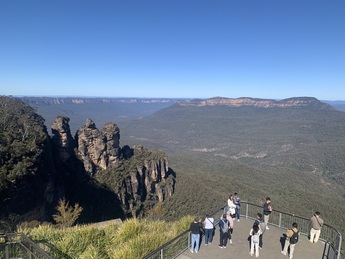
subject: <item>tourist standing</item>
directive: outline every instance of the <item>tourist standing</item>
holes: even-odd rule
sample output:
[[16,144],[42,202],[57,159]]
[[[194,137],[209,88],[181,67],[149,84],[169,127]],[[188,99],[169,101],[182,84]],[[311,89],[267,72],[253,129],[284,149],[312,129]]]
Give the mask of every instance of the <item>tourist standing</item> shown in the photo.
[[236,206],[233,201],[233,195],[230,195],[227,202],[227,211],[229,211],[232,218],[235,218],[236,216]]
[[214,218],[212,217],[208,214],[207,213],[205,219],[203,223],[204,223],[205,235],[205,244],[207,247],[207,245],[212,243],[214,232]]
[[249,234],[250,236],[250,255],[253,256],[255,251],[255,255],[258,259],[259,255],[259,242],[260,236],[262,233],[261,228],[260,230],[259,224],[256,224],[254,223],[252,228],[251,229]]
[[289,253],[289,259],[292,259],[296,243],[298,242],[300,233],[298,229],[298,225],[295,221],[292,225],[292,228],[287,230],[283,251],[280,252],[284,255],[287,255],[288,249],[289,248],[290,248]]
[[[228,235],[229,243],[232,244],[232,232],[233,234],[234,221],[230,214],[229,210],[226,214],[226,219],[228,220],[229,224]],[[222,217],[219,219],[222,219],[223,215]]]
[[240,209],[241,203],[240,203],[241,201],[238,195],[239,194],[235,192],[234,194],[233,201],[233,203],[236,205],[235,212],[238,223],[240,220]]
[[200,234],[202,230],[203,226],[198,217],[195,217],[194,221],[192,222],[190,226],[191,236],[191,245],[190,249],[191,253],[198,253],[199,249],[200,239]]
[[263,235],[266,229],[266,224],[263,220],[263,217],[261,213],[257,213],[257,217],[254,223],[258,225],[261,231],[261,233],[259,237],[259,248],[262,249],[263,245]]
[[271,201],[270,197],[266,197],[265,202],[263,205],[263,209],[264,221],[266,225],[266,229],[269,229],[268,224],[269,218],[272,211]]
[[316,211],[312,217],[311,216],[310,223],[311,224],[310,237],[309,242],[313,243],[317,243],[321,232],[321,229],[324,223],[323,219],[320,218],[320,212]]
[[229,225],[230,225],[228,220],[226,214],[223,214],[222,218],[219,222],[220,240],[219,248],[226,248],[228,237]]

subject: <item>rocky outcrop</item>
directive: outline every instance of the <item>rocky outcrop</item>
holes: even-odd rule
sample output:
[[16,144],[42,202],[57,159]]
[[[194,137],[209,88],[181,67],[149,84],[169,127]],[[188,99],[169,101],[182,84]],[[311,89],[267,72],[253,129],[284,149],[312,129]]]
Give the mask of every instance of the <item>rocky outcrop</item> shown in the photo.
[[[144,202],[149,200],[154,203],[158,202],[162,202],[174,194],[175,179],[172,175],[171,170],[169,167],[167,158],[163,156],[159,158],[145,159],[143,164],[136,167],[135,170],[131,170],[128,177],[124,179],[120,189],[119,196],[122,203],[127,211],[130,211],[133,216],[137,216],[137,212],[138,206]],[[141,146],[134,147],[134,158],[137,156],[147,156],[148,151]]]
[[112,123],[107,123],[101,131],[98,130],[95,124],[91,119],[87,119],[86,124],[79,129],[76,134],[78,153],[81,159],[84,164],[85,170],[91,175],[97,172],[98,169],[104,170],[112,166],[117,164],[119,160],[120,150],[119,143],[120,135],[120,131],[116,124]]
[[[142,203],[149,199],[153,202],[162,202],[168,197],[173,195],[175,183],[175,179],[168,165],[168,161],[163,153],[155,154],[139,146],[132,149],[127,146],[120,148],[120,131],[117,125],[113,123],[108,123],[99,131],[95,124],[91,119],[87,119],[86,123],[76,133],[75,140],[71,139],[68,125],[69,119],[62,117],[57,117],[52,126],[52,131],[54,135],[56,150],[60,151],[59,157],[65,160],[69,156],[74,155],[69,151],[73,150],[73,143],[76,143],[74,147],[77,151],[78,157],[84,165],[84,169],[87,174],[91,176],[98,174],[109,174],[113,182],[109,182],[109,177],[104,176],[107,180],[104,184],[108,185],[117,195],[122,205],[125,212],[129,213],[133,216],[140,214],[140,207]],[[123,161],[129,161],[125,165]],[[100,180],[104,178],[99,177]]]
[[58,149],[57,153],[62,161],[65,162],[73,155],[73,150],[75,146],[73,137],[72,136],[70,131],[69,122],[69,118],[64,116],[57,116],[51,127],[52,133],[53,135],[52,140],[54,144],[54,147]]
[[316,107],[321,109],[325,109],[334,110],[334,108],[330,105],[322,102],[315,98],[311,97],[299,97],[284,99],[279,101],[270,99],[260,99],[244,97],[235,99],[231,98],[216,97],[204,100],[191,100],[179,101],[178,104],[182,106],[209,106],[222,105],[232,107],[237,107],[248,106],[266,108],[288,108],[292,107],[296,108],[303,107]]

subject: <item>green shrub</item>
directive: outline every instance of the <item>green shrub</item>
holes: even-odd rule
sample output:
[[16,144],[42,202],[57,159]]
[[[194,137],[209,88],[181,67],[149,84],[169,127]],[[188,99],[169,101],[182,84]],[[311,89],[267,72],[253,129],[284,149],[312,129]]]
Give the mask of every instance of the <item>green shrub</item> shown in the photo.
[[105,259],[127,258],[130,259],[141,258],[165,243],[187,229],[193,218],[191,215],[174,222],[131,219],[126,221],[121,225],[109,224],[108,226],[86,225],[79,225],[62,230],[51,225],[41,225],[35,228],[25,229],[23,228],[19,230],[26,234],[37,243],[45,242],[48,247],[55,248],[50,250],[50,254],[55,258],[61,258],[68,257],[78,259],[90,258]]

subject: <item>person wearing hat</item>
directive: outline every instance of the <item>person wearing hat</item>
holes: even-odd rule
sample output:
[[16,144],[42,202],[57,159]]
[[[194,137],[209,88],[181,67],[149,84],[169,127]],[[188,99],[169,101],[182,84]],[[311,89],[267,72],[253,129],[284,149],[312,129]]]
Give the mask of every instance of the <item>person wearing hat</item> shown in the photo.
[[227,221],[227,216],[228,215],[224,214],[223,215],[219,222],[220,236],[220,242],[219,247],[222,248],[226,248],[228,238],[228,234],[230,226],[230,224],[228,220]]
[[298,225],[295,221],[292,225],[292,228],[287,230],[286,234],[284,247],[282,252],[281,250],[281,253],[286,256],[289,248],[289,259],[292,259],[296,243],[297,243],[299,239],[300,233],[298,229]]

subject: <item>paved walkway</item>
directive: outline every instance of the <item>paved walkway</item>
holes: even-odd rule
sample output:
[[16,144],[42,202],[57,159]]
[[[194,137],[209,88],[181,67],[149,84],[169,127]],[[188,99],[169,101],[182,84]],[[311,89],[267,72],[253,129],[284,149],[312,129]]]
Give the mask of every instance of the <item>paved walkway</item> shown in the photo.
[[[191,253],[189,249],[177,258],[182,259],[190,259],[194,258],[203,259],[245,259],[256,258],[249,255],[249,243],[247,239],[254,220],[248,220],[242,218],[240,222],[234,222],[234,232],[232,238],[233,244],[228,244],[226,248],[222,249],[218,247],[219,241],[219,231],[217,228],[212,245],[205,246],[203,242],[198,253]],[[265,231],[263,238],[263,247],[260,251],[259,258],[268,259],[288,259],[288,257],[281,254],[282,247],[281,240],[286,230],[273,226],[269,226],[270,229]],[[296,244],[294,254],[294,259],[321,259],[324,247],[324,243],[319,241],[317,244],[310,244],[306,236],[301,235],[298,243]]]

